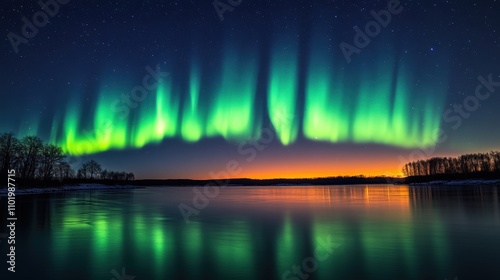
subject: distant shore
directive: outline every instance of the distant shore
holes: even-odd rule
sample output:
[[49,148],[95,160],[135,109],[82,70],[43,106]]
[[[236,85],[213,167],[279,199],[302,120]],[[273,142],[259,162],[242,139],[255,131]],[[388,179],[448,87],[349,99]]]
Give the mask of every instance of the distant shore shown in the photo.
[[498,184],[498,181],[500,181],[500,173],[496,172],[475,172],[471,173],[447,174],[440,174],[417,176],[411,176],[404,178],[404,183],[417,186],[420,185],[465,185],[490,184]]
[[415,183],[411,183],[408,185],[413,186],[470,186],[485,185],[500,186],[500,179],[492,180],[475,179],[471,179],[469,180],[441,180],[425,182]]
[[[15,194],[18,195],[41,194],[48,193],[55,193],[73,191],[86,191],[105,190],[128,189],[133,189],[144,188],[140,186],[130,185],[114,185],[92,184],[79,184],[81,185],[76,185],[57,187],[33,188],[28,188],[16,189]],[[8,192],[7,188],[0,188],[0,197],[6,197]]]
[[383,184],[392,183],[393,178],[385,177],[342,176],[342,177],[308,178],[299,178],[289,179],[285,178],[267,179],[254,179],[244,178],[200,180],[190,179],[150,179],[128,180],[87,179],[72,179],[45,181],[41,180],[36,180],[16,179],[16,186],[20,189],[43,188],[60,188],[68,186],[74,186],[96,184],[107,186],[125,186],[129,185],[138,186],[196,186],[215,185],[238,186],[258,186],[281,185],[341,185],[364,184]]
[[[73,179],[57,181],[18,180],[16,186],[16,195],[29,194],[51,193],[73,191],[113,190],[116,189],[133,189],[158,186],[173,186],[184,187],[214,185],[225,186],[301,186],[336,185],[362,185],[385,184],[417,186],[472,186],[479,185],[500,186],[500,176],[497,174],[477,174],[470,174],[448,175],[444,174],[427,176],[416,176],[403,178],[389,177],[371,177],[355,176],[316,178],[290,179],[251,179],[247,178],[203,180],[179,179],[126,180],[80,179]],[[0,196],[7,196],[7,191],[6,185],[0,188]]]

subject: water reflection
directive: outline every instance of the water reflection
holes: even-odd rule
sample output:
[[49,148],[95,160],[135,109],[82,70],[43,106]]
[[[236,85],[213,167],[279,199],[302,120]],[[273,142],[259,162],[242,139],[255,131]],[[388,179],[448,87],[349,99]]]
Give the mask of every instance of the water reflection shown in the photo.
[[[281,279],[284,272],[301,263],[305,258],[314,256],[315,249],[327,238],[339,246],[325,260],[319,261],[317,270],[309,274],[307,279],[451,279],[456,275],[461,279],[500,276],[495,263],[500,257],[499,193],[496,187],[439,188],[379,185],[375,186],[255,187],[226,188],[189,224],[185,223],[177,207],[180,202],[189,202],[193,194],[190,188],[151,188],[133,191],[73,193],[18,198],[24,207],[19,215],[24,221],[19,230],[20,256],[18,278],[40,276],[36,268],[44,272],[44,279],[112,279],[111,269],[121,270],[122,266],[137,279]],[[297,279],[291,273],[286,279]]]

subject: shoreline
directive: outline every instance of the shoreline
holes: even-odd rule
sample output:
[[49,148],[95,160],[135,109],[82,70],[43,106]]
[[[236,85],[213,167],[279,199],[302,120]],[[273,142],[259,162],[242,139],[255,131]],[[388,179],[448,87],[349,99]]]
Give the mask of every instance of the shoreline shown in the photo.
[[[115,185],[93,184],[81,184],[77,185],[73,185],[60,187],[34,188],[28,188],[16,189],[15,194],[18,195],[42,194],[49,193],[56,193],[72,191],[86,191],[105,190],[128,189],[141,189],[146,187],[131,185]],[[0,189],[0,197],[7,197],[8,191],[6,187]]]
[[[77,185],[68,185],[60,187],[30,188],[16,189],[15,194],[18,195],[43,194],[48,193],[56,193],[72,191],[85,191],[108,190],[139,189],[143,189],[147,187],[143,185],[110,185],[95,183],[90,183],[82,184],[84,183]],[[403,183],[384,183],[391,185],[407,185],[411,187],[428,186],[454,186],[458,187],[463,186],[500,186],[500,179],[470,179],[466,180],[438,180],[426,182],[410,183],[407,184]],[[299,183],[295,184],[280,184],[272,185],[274,184],[267,185],[272,187],[289,186],[319,186],[315,184],[303,184]],[[202,185],[193,185],[189,186],[177,185],[179,186],[171,185],[148,186],[150,187],[191,187],[204,186]],[[8,191],[6,187],[0,189],[0,197],[7,197]],[[251,187],[260,185],[235,185],[229,184],[228,187],[247,186]],[[365,185],[378,185],[382,183],[369,183]],[[331,186],[335,186],[338,184],[331,184]],[[356,184],[346,184],[349,185],[358,185]]]
[[410,183],[407,185],[412,186],[477,186],[481,185],[496,186],[500,186],[500,179],[467,179],[465,180],[438,180],[426,182]]

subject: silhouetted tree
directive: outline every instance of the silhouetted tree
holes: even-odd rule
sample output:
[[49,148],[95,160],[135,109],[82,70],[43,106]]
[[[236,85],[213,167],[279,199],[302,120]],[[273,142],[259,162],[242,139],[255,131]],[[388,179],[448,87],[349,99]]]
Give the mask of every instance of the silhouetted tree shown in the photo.
[[494,172],[500,172],[500,152],[492,152],[494,151],[490,152],[490,156],[493,162],[492,164]]
[[89,179],[130,180],[134,180],[136,176],[131,172],[102,170],[101,165],[94,160],[83,163],[79,169],[75,172],[67,161],[64,161],[65,156],[61,148],[53,144],[44,144],[41,139],[35,136],[25,136],[19,141],[12,132],[0,134],[0,172],[5,175],[9,169],[16,169],[16,176],[27,179],[33,179],[37,178],[46,180],[55,179],[66,179],[75,177]]
[[500,172],[500,152],[496,151],[492,151],[488,153],[466,154],[456,158],[444,157],[445,158],[438,157],[434,157],[427,160],[421,160],[407,163],[402,169],[403,173],[407,176],[423,176],[441,174],[465,174],[483,172],[481,173],[494,172]]
[[85,178],[90,177],[89,167],[89,163],[87,162],[86,162],[82,164],[77,173],[77,177],[80,178],[87,179]]
[[58,163],[56,169],[55,167],[56,173],[56,177],[60,179],[65,179],[72,178],[74,175],[74,171],[69,163],[65,161],[62,161]]
[[40,155],[40,175],[42,179],[47,180],[52,178],[54,170],[62,161],[64,158],[63,152],[61,148],[52,144],[48,144],[43,146]]
[[109,171],[106,169],[104,169],[101,173],[101,178],[104,179],[109,179]]
[[78,171],[79,175],[80,178],[84,178],[95,179],[100,178],[102,169],[101,170],[101,165],[94,160],[90,160],[90,161],[83,163],[81,167]]
[[14,167],[14,164],[16,159],[16,154],[19,148],[19,142],[12,132],[8,133],[4,133],[0,135],[0,171],[2,176],[6,176],[7,172]]
[[100,164],[93,160],[90,160],[88,163],[88,171],[91,179],[99,178],[101,174],[102,169]]
[[19,150],[20,164],[20,173],[23,178],[33,179],[37,170],[37,166],[39,162],[40,155],[43,148],[43,143],[41,139],[35,136],[26,136],[20,140],[20,146]]

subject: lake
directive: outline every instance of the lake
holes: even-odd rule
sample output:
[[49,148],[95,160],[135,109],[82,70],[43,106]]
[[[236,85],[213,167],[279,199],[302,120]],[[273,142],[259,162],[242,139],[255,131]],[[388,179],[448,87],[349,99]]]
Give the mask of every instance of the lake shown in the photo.
[[[395,185],[354,185],[350,186],[304,186],[228,187],[220,189],[218,194],[210,193],[211,198],[195,199],[198,207],[192,203],[195,193],[193,187],[153,187],[133,190],[81,191],[51,194],[18,196],[16,202],[18,220],[16,224],[16,273],[8,272],[6,263],[7,245],[6,238],[0,243],[2,266],[1,279],[100,279],[113,280],[198,279],[341,279],[500,279],[500,188],[493,186],[457,187],[438,187]],[[3,225],[7,206],[5,197],[0,200]],[[181,213],[180,208],[188,211],[189,224]]]

